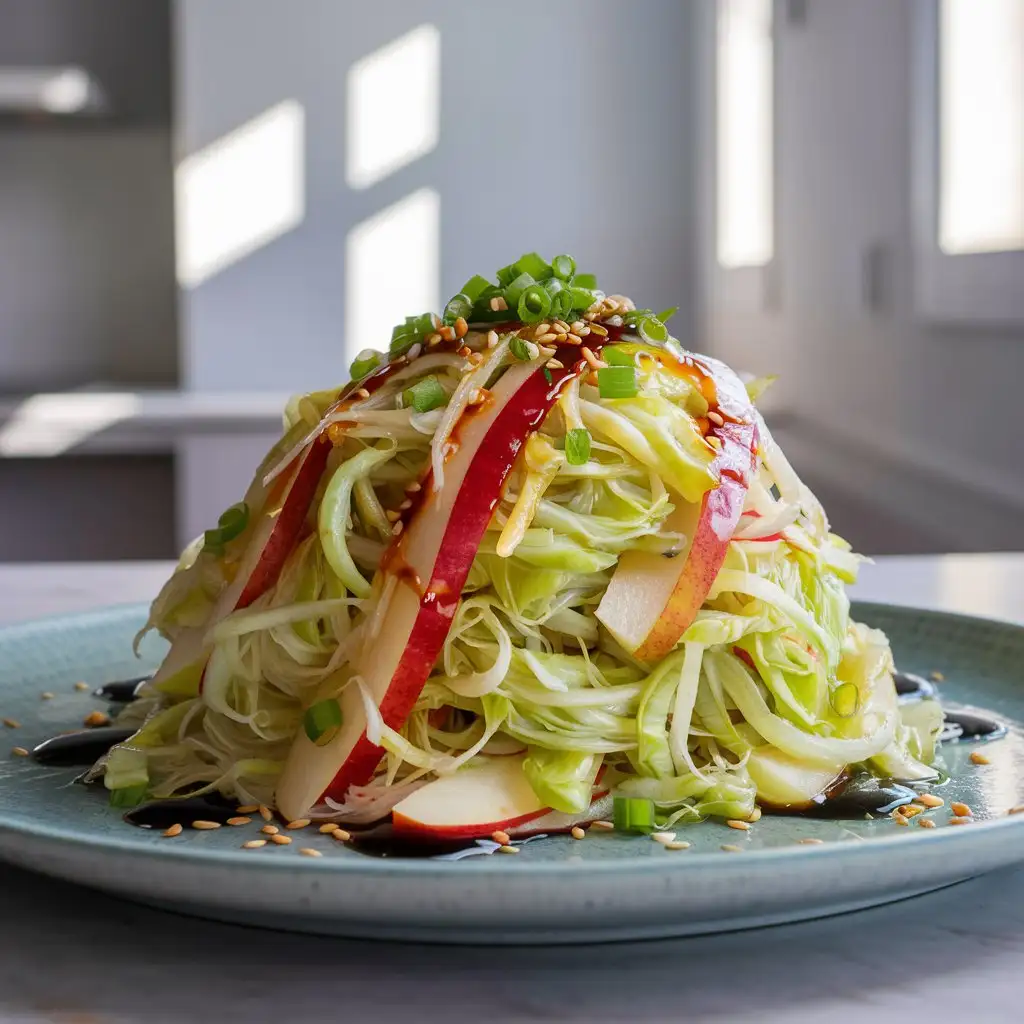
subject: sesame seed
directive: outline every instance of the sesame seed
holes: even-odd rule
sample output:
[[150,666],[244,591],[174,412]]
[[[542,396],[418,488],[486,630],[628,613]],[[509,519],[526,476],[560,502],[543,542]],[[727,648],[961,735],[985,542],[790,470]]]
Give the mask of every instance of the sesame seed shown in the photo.
[[595,370],[602,368],[605,364],[600,359],[599,361],[590,348],[586,346],[582,346],[580,351],[587,363]]
[[179,823],[173,824],[163,831],[163,835],[166,837],[174,837],[180,835],[183,830],[183,826]]
[[798,843],[806,845],[822,845],[824,841],[818,838],[807,837],[805,838],[801,838]]
[[963,825],[972,823],[973,819],[972,817],[964,816],[953,816],[948,823],[950,825]]
[[543,322],[533,327],[533,332],[536,339],[540,340],[542,335],[547,334],[551,329],[551,325],[545,322]]
[[92,711],[83,719],[83,723],[86,727],[93,728],[106,726],[110,724],[110,717],[106,713],[99,711]]
[[930,677],[933,681],[941,682],[945,681],[945,675],[940,671],[934,670],[929,673]]
[[12,729],[16,729],[21,727],[19,722],[17,720],[10,718],[3,718],[2,722],[5,727]]
[[971,753],[970,758],[971,762],[977,765],[986,765],[991,764],[990,758],[981,753],[976,751]]
[[556,344],[563,344],[569,341],[570,337],[567,333],[558,333],[554,339]]
[[289,822],[286,826],[287,829],[292,830],[304,829],[311,823],[309,818],[301,818]]
[[545,364],[547,368],[554,369],[560,369],[564,368],[564,364],[556,358],[551,358]]
[[54,695],[52,692],[46,692],[41,693],[40,698],[41,700],[46,701],[53,699]]
[[417,481],[413,481],[405,486],[405,491],[409,493],[417,493],[422,489],[422,485]]
[[709,421],[717,426],[724,426],[724,419],[720,414],[713,410],[709,410],[707,413],[707,417]]
[[[416,343],[411,346],[406,355],[408,360],[414,360],[419,357],[423,350],[423,346],[419,343]],[[434,338],[434,335],[430,336]]]
[[917,804],[909,804],[907,805],[901,805],[898,809],[901,814],[908,818],[911,818],[924,812],[925,808]]
[[578,826],[574,826],[571,831],[571,835],[573,839],[578,840],[583,840],[586,834],[584,829]]
[[13,756],[24,757],[29,757],[29,752],[26,748],[18,746],[12,748],[11,753]]
[[337,830],[340,826],[336,823],[332,822],[328,822],[319,826],[319,832],[322,834],[330,834]]
[[348,842],[351,838],[351,833],[344,829],[339,827],[332,832],[331,835],[334,840],[341,842]]
[[242,848],[247,849],[256,849],[264,847],[267,841],[260,839],[253,839],[255,840],[250,840],[242,844]]
[[717,449],[721,447],[722,442],[717,436],[711,435],[706,438],[706,442],[713,448]]
[[929,808],[936,808],[944,805],[944,801],[942,798],[930,793],[920,794],[916,799],[918,802]]
[[750,831],[750,824],[746,821],[731,819],[726,821],[727,826],[733,829],[745,831]]
[[504,830],[498,830],[492,833],[491,838],[493,841],[503,846],[509,845],[511,841],[509,836]]
[[256,804],[248,804],[236,807],[236,813],[240,815],[252,814],[258,812],[260,806]]
[[270,824],[268,824],[263,826],[260,830],[263,833],[269,835],[274,835],[278,834],[279,830],[277,826]]
[[313,848],[300,848],[298,852],[304,856],[316,858],[322,857],[322,853],[320,851]]
[[592,333],[596,334],[601,337],[607,337],[608,333],[607,329],[596,323],[591,325],[591,329]]
[[454,326],[456,337],[460,339],[466,335],[468,331],[468,325],[466,320],[462,317],[458,317],[455,322]]
[[500,296],[490,298],[490,309],[495,312],[508,310],[508,306],[506,300]]
[[258,811],[263,820],[268,822],[272,820],[273,815],[269,808],[265,805],[258,805]]
[[584,324],[580,329],[574,331],[575,334],[581,338],[589,336],[591,332],[591,325]]
[[484,356],[478,352],[471,352],[467,358],[469,362],[475,366],[483,362]]
[[935,828],[936,824],[934,820],[927,818],[922,818],[919,822],[920,827],[925,828]]
[[762,816],[762,810],[759,806],[755,806],[748,819],[752,823],[760,820]]
[[585,322],[581,320],[578,320],[573,322],[570,326],[570,330],[575,333],[587,328]]
[[247,816],[239,816],[227,819],[227,825],[234,827],[244,826],[251,822],[251,818]]
[[720,849],[725,852],[741,852],[741,847],[731,844],[723,844]]
[[904,826],[909,826],[909,819],[898,810],[892,812],[891,818],[899,825]]
[[500,845],[496,851],[497,853],[510,854],[519,854],[519,848],[511,845]]
[[200,830],[212,830],[221,828],[221,824],[217,822],[202,819],[192,821],[191,826],[193,829]]
[[385,514],[389,522],[393,523],[398,521],[401,517],[400,512],[393,510],[387,510]]
[[557,336],[555,332],[549,332],[535,337],[535,341],[539,343],[545,343],[554,341]]
[[[691,843],[684,841],[670,841],[662,844],[666,850],[682,850],[691,848]],[[740,848],[734,848],[738,850]]]
[[362,399],[367,399],[370,397],[370,393],[368,389],[364,387],[360,387],[355,391],[356,396]]
[[950,809],[955,816],[970,817],[972,816],[972,811],[968,804],[960,802],[952,802],[950,805]]
[[1024,813],[1024,804],[1020,804],[1022,805],[1017,805],[1009,809],[1007,813],[1009,815],[1014,815]]
[[493,349],[497,345],[499,340],[497,332],[492,330],[487,333],[487,349]]
[[467,358],[472,354],[472,350],[468,346],[464,345],[460,347],[457,354],[463,358]]
[[654,832],[650,834],[650,838],[655,842],[664,845],[674,841],[676,837],[676,832]]
[[403,521],[397,521],[392,528],[392,535],[397,536],[401,534],[404,527]]
[[85,681],[79,681],[74,684],[74,688],[76,691],[83,692],[88,691],[90,687]]
[[284,835],[276,834],[270,837],[271,842],[278,845],[286,845],[291,844],[293,838]]
[[453,326],[446,325],[442,327],[438,332],[444,341],[451,342],[456,339],[456,333]]
[[596,820],[590,826],[591,830],[608,831],[614,831],[614,825],[612,822],[605,820]]
[[442,339],[440,333],[432,333],[426,337],[426,343],[429,348],[433,348],[440,344]]
[[555,321],[552,326],[560,333],[569,333],[570,329],[569,325],[565,322],[559,319]]

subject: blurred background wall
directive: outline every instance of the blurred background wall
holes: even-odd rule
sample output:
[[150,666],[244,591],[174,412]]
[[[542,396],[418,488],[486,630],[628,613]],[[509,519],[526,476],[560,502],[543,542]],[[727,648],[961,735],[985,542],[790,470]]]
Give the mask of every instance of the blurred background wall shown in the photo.
[[[1024,373],[1024,234],[1013,195],[1024,195],[1024,0],[986,0],[987,16],[963,22],[970,0],[531,0],[509,6],[461,0],[368,4],[336,0],[0,0],[0,514],[0,559],[166,556],[236,499],[275,430],[286,393],[341,381],[356,350],[384,342],[394,319],[440,302],[474,272],[489,272],[527,250],[571,252],[606,285],[653,306],[679,304],[675,334],[744,368],[781,377],[765,399],[770,423],[798,469],[826,502],[838,530],[867,552],[1018,548],[1024,481],[1017,383]],[[940,247],[943,140],[968,130],[968,151],[1006,172],[962,190],[959,242]],[[1000,234],[994,242],[971,243],[971,198]],[[941,123],[938,82],[952,95],[971,116]]]

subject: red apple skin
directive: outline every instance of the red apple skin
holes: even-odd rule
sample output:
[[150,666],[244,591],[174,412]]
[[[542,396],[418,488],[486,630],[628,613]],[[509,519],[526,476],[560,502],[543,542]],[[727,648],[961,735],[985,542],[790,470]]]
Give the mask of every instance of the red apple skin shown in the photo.
[[393,827],[396,835],[412,838],[427,839],[438,843],[491,837],[495,831],[508,831],[538,819],[550,813],[550,808],[541,808],[536,811],[511,819],[493,822],[440,827],[427,825],[397,813],[392,816]]
[[704,495],[695,533],[676,585],[660,616],[635,654],[641,661],[656,662],[669,653],[692,622],[707,596],[722,565],[742,512],[750,477],[755,467],[757,443],[757,428],[751,423],[726,423],[714,432],[722,444],[714,464],[719,473],[720,485]]
[[[470,568],[517,455],[530,434],[538,428],[558,398],[563,382],[586,367],[575,347],[567,346],[558,354],[567,368],[534,372],[495,419],[473,461],[461,487],[436,558],[431,577],[422,593],[419,610],[403,654],[379,708],[386,725],[397,730],[405,722],[423,687],[448,635]],[[323,795],[340,802],[351,785],[365,785],[371,778],[384,752],[380,747],[368,741],[364,731]]]

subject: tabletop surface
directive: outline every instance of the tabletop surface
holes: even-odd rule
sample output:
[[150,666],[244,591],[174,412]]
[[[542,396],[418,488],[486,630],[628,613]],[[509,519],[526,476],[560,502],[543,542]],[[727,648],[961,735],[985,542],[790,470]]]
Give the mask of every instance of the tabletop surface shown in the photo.
[[[208,923],[143,908],[4,866],[0,871],[0,1024],[52,1021],[68,1024],[199,1021],[324,1021],[369,1017],[436,1022],[574,1021],[585,1022],[716,1020],[772,1022],[949,1021],[1020,1021],[1020,966],[1024,950],[1024,866],[889,906],[819,921],[713,937],[575,948],[461,949],[312,938]],[[982,615],[1024,623],[1024,554],[887,557],[864,568],[856,597]],[[170,569],[166,562],[60,566],[0,565],[0,623],[148,599]]]

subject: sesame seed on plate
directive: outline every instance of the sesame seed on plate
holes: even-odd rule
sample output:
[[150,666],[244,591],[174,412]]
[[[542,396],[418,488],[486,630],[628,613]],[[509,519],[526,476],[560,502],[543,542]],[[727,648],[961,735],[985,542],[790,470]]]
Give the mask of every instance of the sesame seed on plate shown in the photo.
[[973,818],[969,816],[955,816],[950,818],[948,825],[965,825],[973,822]]
[[11,753],[13,756],[24,757],[29,757],[29,752],[26,748],[18,746],[12,748]]
[[234,827],[244,826],[251,822],[251,818],[247,816],[235,816],[227,819],[227,825]]
[[279,833],[279,829],[277,826],[270,824],[266,824],[259,830],[263,833],[269,835],[275,835]]
[[333,839],[340,842],[348,842],[351,838],[351,833],[344,829],[339,827],[330,833]]
[[608,333],[607,329],[599,324],[593,323],[591,326],[591,332],[601,337],[607,337]]
[[319,826],[319,832],[322,834],[327,834],[332,833],[340,828],[339,824],[332,822],[328,822]]
[[255,849],[264,847],[267,841],[260,839],[253,839],[242,844],[243,849]]
[[199,819],[192,821],[191,826],[193,829],[200,830],[212,830],[221,828],[221,823],[213,821]]
[[2,718],[2,724],[6,727],[12,729],[16,729],[21,727],[20,722],[12,718]]
[[954,816],[971,817],[972,815],[972,810],[966,803],[960,802],[953,802],[950,804],[950,808]]
[[89,684],[83,681],[79,681],[74,684],[74,689],[80,692],[84,692],[89,690]]
[[545,322],[541,322],[534,327],[533,331],[535,338],[539,340],[541,336],[549,333],[551,329],[551,325]]
[[674,841],[676,837],[676,832],[672,831],[660,831],[650,833],[650,837],[653,841],[663,845],[666,843]]
[[810,845],[822,845],[824,841],[818,838],[806,837],[798,840],[799,844]]
[[934,670],[929,673],[931,679],[936,682],[941,682],[945,681],[945,677],[943,673],[937,670]]
[[166,837],[174,837],[180,835],[183,830],[183,826],[179,823],[173,824],[163,831],[163,835]]
[[40,699],[45,701],[50,700],[54,698],[54,693],[47,691],[40,694]]
[[731,844],[723,844],[720,849],[725,852],[742,852],[742,848],[739,846]]
[[924,807],[915,803],[911,804],[901,805],[898,809],[901,814],[908,818],[911,818],[926,811]]
[[500,845],[495,852],[505,854],[519,854],[519,848],[511,845]]
[[555,358],[551,358],[545,364],[547,368],[552,369],[560,369],[564,368],[564,364],[559,360]]
[[944,800],[936,795],[929,793],[924,793],[916,796],[916,802],[920,803],[929,808],[936,808],[944,805]]
[[236,807],[236,813],[240,815],[252,814],[258,812],[260,806],[256,804],[248,804]]
[[731,819],[726,821],[727,826],[733,829],[745,831],[750,831],[750,824],[746,821]]
[[322,853],[320,851],[313,848],[300,848],[298,852],[304,856],[316,858],[322,857]]
[[273,815],[269,808],[265,805],[258,805],[258,812],[263,819],[268,822],[272,820]]
[[309,818],[300,818],[287,823],[286,828],[290,830],[304,829],[311,823]]
[[571,831],[571,835],[573,839],[580,840],[584,839],[586,834],[584,829],[578,826],[574,826]]
[[756,805],[747,820],[753,823],[755,823],[761,819],[762,815],[762,808]]
[[970,756],[970,761],[976,765],[986,765],[991,764],[990,759],[985,755],[977,751],[973,751]]
[[277,834],[270,836],[270,841],[278,845],[287,845],[292,843],[292,837]]
[[691,848],[691,843],[687,841],[676,841],[672,841],[663,843],[664,848],[668,850],[682,850]]
[[596,820],[590,825],[591,830],[608,831],[614,831],[614,826],[613,822],[605,820]]
[[504,846],[509,845],[511,841],[509,835],[504,830],[497,830],[491,834],[491,839],[500,845]]
[[91,711],[83,720],[83,725],[90,728],[96,728],[109,725],[111,720],[108,714],[100,711]]
[[1007,813],[1009,815],[1014,815],[1024,813],[1024,804],[1020,804],[1022,805],[1017,805],[1009,809]]
[[905,826],[909,825],[909,819],[898,810],[892,812],[891,816],[895,823],[902,826]]
[[934,820],[927,818],[920,818],[919,823],[920,827],[925,828],[935,828],[936,824]]

